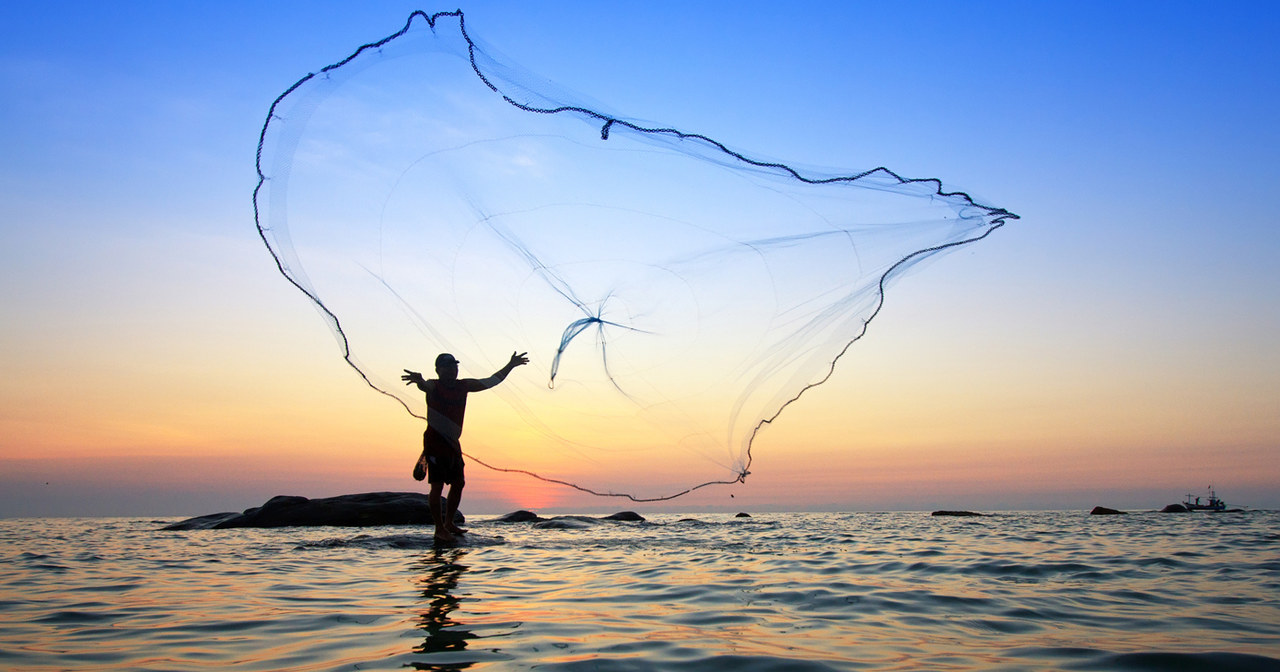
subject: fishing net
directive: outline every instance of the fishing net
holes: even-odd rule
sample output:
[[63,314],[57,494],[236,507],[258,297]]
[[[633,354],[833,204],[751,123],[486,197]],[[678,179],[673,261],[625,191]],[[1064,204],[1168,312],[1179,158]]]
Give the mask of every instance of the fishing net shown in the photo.
[[461,11],[427,15],[416,11],[401,30],[295,82],[273,103],[262,130],[254,204],[258,229],[284,277],[314,302],[338,340],[342,355],[366,383],[420,418],[426,415],[422,394],[397,380],[404,368],[431,373],[436,353],[454,353],[465,377],[485,377],[500,368],[514,350],[528,351],[531,362],[485,395],[483,421],[470,417],[462,443],[469,458],[492,468],[518,471],[594,493],[648,501],[674,497],[702,486],[745,480],[759,433],[807,390],[831,378],[837,362],[880,312],[886,286],[923,260],[984,238],[1017,215],[979,203],[933,179],[907,179],[883,167],[844,173],[798,169],[723,145],[709,135],[648,124],[582,103],[531,74],[495,60],[468,35]]

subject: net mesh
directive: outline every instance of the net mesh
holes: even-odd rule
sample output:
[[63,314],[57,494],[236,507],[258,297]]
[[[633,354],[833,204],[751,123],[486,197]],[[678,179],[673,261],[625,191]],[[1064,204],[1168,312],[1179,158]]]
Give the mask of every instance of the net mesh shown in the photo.
[[496,470],[515,471],[594,494],[648,501],[670,499],[709,485],[742,482],[750,472],[753,445],[762,431],[808,390],[829,380],[838,362],[881,311],[887,286],[925,260],[980,240],[1018,216],[930,179],[906,178],[884,167],[848,172],[810,170],[758,158],[699,133],[648,125],[579,102],[533,75],[494,60],[470,35],[461,12],[413,13],[402,29],[298,80],[272,103],[261,132],[253,203],[257,229],[285,279],[310,298],[336,336],[342,356],[366,384],[419,418],[426,415],[421,394],[398,383],[402,368],[428,369],[437,352],[452,352],[462,363],[463,376],[484,377],[503,366],[512,350],[528,351],[532,362],[489,393],[482,420],[469,420],[463,444],[470,459]]

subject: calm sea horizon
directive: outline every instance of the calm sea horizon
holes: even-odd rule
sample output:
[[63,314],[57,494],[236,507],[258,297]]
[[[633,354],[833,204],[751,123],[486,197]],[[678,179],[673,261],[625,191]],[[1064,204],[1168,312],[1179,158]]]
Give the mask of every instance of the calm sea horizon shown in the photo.
[[162,531],[180,518],[29,518],[0,520],[0,669],[13,670],[785,670],[1280,670],[1280,512],[1095,516],[1079,511],[1024,511],[960,518],[930,516],[928,512],[849,513],[645,514],[646,522],[605,521],[593,516],[558,516],[544,523],[504,523],[476,513],[465,546],[436,548],[428,526]]

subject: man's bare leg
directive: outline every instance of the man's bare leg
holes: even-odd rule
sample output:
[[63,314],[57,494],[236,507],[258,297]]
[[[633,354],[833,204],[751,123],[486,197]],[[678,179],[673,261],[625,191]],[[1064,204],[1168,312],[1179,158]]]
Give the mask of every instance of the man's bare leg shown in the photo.
[[[428,501],[435,527],[434,538],[443,542],[455,542],[455,538],[444,521],[441,498],[444,482],[430,483],[430,490],[428,496]],[[451,487],[450,498],[451,500],[454,487]]]
[[455,522],[457,513],[461,499],[464,482],[459,482],[450,485],[450,489],[447,499],[447,510],[443,521],[446,530],[453,534],[464,534],[466,530],[457,526]]

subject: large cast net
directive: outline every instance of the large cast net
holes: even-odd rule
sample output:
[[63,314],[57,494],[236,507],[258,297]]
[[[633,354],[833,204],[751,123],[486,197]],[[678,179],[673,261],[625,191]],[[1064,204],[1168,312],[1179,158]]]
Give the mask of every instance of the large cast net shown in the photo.
[[747,477],[759,432],[809,389],[831,378],[837,362],[881,311],[886,286],[923,260],[981,239],[1017,215],[979,202],[932,179],[908,179],[882,167],[845,173],[802,170],[722,145],[709,135],[647,124],[579,102],[532,75],[493,59],[467,33],[461,11],[427,15],[416,11],[401,30],[297,81],[272,104],[261,134],[254,204],[258,230],[284,276],[315,304],[338,339],[342,355],[366,383],[421,418],[426,412],[421,393],[397,380],[404,367],[431,373],[435,354],[448,351],[461,360],[462,376],[485,377],[502,366],[513,350],[528,351],[532,362],[473,404],[463,444],[469,458],[492,468],[518,471],[590,492],[645,501],[667,499],[713,483],[736,483]]

